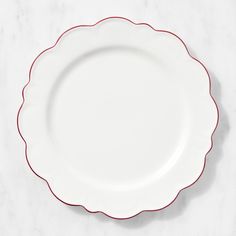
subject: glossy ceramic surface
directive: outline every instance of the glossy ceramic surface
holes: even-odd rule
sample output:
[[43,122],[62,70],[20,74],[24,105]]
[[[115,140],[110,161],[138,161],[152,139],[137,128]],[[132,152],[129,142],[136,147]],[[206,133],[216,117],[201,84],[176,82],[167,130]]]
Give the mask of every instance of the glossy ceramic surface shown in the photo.
[[171,203],[182,189],[192,184],[201,175],[205,162],[205,157],[212,146],[211,136],[216,127],[218,118],[216,105],[210,93],[210,83],[209,76],[204,66],[197,60],[190,56],[184,43],[175,34],[161,30],[155,30],[147,24],[135,24],[125,18],[109,18],[91,26],[79,26],[66,31],[52,48],[47,49],[38,56],[31,67],[30,80],[24,90],[24,102],[18,117],[18,127],[25,142],[27,159],[34,172],[47,181],[53,194],[63,202],[73,205],[82,205],[90,211],[101,211],[114,218],[127,218],[135,215],[144,210],[162,209]]

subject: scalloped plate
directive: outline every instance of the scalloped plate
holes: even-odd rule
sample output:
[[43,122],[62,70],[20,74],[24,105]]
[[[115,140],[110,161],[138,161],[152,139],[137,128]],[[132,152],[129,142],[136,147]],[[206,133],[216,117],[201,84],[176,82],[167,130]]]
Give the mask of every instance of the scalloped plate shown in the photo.
[[25,143],[27,160],[34,173],[46,181],[53,194],[64,203],[71,205],[81,205],[92,212],[102,212],[109,216],[119,219],[129,218],[145,210],[159,210],[169,205],[176,197],[181,190],[189,186],[198,179],[204,168],[206,155],[212,147],[212,136],[218,121],[218,109],[210,93],[210,81],[208,73],[202,63],[191,56],[182,40],[172,32],[157,30],[145,23],[136,23],[121,17],[111,17],[102,20],[93,25],[82,25],[71,28],[62,34],[53,47],[46,49],[36,58],[31,67],[29,81],[23,90],[23,103],[18,114],[18,129]]

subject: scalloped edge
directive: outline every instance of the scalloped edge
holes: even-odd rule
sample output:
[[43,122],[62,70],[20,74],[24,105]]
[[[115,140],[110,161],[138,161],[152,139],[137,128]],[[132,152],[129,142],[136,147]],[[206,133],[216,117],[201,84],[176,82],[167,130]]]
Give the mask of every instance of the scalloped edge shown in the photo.
[[[177,198],[181,191],[190,187],[196,183],[202,175],[205,169],[206,163],[206,158],[208,154],[211,150],[213,146],[213,135],[219,123],[219,109],[215,100],[211,93],[211,80],[210,75],[203,63],[196,58],[191,55],[184,41],[178,36],[174,33],[170,31],[166,30],[156,29],[149,24],[144,22],[140,23],[137,23],[127,18],[119,16],[111,16],[102,19],[93,24],[87,24],[89,25],[84,24],[75,26],[68,29],[61,34],[56,41],[54,45],[44,50],[40,53],[38,55],[33,61],[30,67],[29,73],[29,77],[28,82],[24,86],[21,93],[22,95],[22,102],[18,110],[17,115],[17,130],[25,145],[25,156],[27,163],[31,170],[36,176],[45,181],[47,185],[53,196],[61,202],[67,205],[72,206],[79,206],[86,210],[87,212],[92,213],[101,213],[110,218],[118,220],[123,220],[130,219],[144,212],[154,212],[162,210],[170,206]],[[215,128],[214,128],[210,138],[211,140],[211,145],[206,153],[204,158],[204,162],[202,170],[200,174],[194,182],[187,186],[179,190],[174,199],[170,203],[163,207],[158,209],[143,210],[131,216],[119,218],[111,216],[104,212],[99,210],[97,211],[93,211],[88,209],[84,206],[79,204],[71,204],[64,201],[57,196],[53,191],[48,181],[35,172],[30,163],[27,154],[27,143],[20,130],[19,121],[19,116],[25,102],[25,98],[24,93],[25,89],[31,81],[31,75],[32,69],[35,63],[40,56],[51,49],[55,47],[62,37],[65,34],[69,31],[74,30],[72,29],[84,27],[89,28],[93,27],[102,22],[109,19],[122,19],[127,21],[135,25],[145,25],[157,32],[161,32],[168,33],[174,36],[181,41],[190,57],[197,62],[203,67],[207,74],[209,81],[209,94],[216,107],[217,115]]]

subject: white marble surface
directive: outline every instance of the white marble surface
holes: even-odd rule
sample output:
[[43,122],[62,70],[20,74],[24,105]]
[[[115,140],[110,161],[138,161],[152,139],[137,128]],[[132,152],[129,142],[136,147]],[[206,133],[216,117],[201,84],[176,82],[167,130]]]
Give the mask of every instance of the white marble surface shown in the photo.
[[[236,236],[236,154],[235,150],[236,138],[236,13],[236,0],[181,0],[177,1],[171,0],[102,0],[96,1],[86,0],[43,0],[39,1],[11,0],[6,1],[0,0],[0,236],[18,235],[58,235],[144,235],[217,236]],[[62,204],[51,195],[45,183],[35,176],[27,166],[24,155],[24,145],[17,132],[16,125],[16,114],[21,101],[21,90],[28,78],[28,71],[32,61],[38,53],[52,44],[61,32],[70,27],[79,24],[88,24],[93,23],[100,19],[112,15],[117,15],[126,17],[138,22],[147,22],[157,28],[167,29],[176,33],[184,39],[191,50],[192,54],[204,62],[212,76],[212,90],[221,111],[219,126],[214,136],[214,147],[208,158],[206,169],[200,180],[192,187],[182,192],[174,204],[162,211],[151,213],[144,213],[132,219],[124,221],[113,220],[100,214],[89,214],[79,207],[70,207]]]

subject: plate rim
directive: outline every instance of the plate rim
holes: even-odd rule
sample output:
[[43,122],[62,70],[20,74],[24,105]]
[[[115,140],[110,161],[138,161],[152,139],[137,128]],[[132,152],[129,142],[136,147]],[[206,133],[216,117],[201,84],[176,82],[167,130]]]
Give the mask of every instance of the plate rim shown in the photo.
[[[93,24],[82,24],[71,27],[61,33],[53,45],[45,49],[38,54],[35,58],[31,64],[28,74],[28,81],[23,87],[21,91],[22,101],[20,106],[17,112],[16,121],[17,126],[17,130],[20,136],[23,141],[25,146],[24,151],[25,158],[28,165],[31,170],[36,176],[45,181],[50,191],[55,198],[64,204],[71,206],[79,206],[86,210],[87,212],[92,213],[101,213],[110,218],[117,220],[123,220],[130,219],[144,212],[156,212],[164,209],[168,207],[173,204],[183,190],[188,188],[195,184],[199,180],[203,173],[205,169],[207,156],[213,147],[213,136],[218,126],[219,122],[219,114],[220,116],[219,108],[214,97],[213,98],[212,91],[211,78],[209,73],[205,65],[198,59],[194,56],[191,55],[189,50],[186,44],[179,36],[172,32],[168,30],[161,29],[157,29],[152,26],[148,23],[144,22],[137,22],[125,17],[121,16],[109,16],[102,19]],[[57,196],[53,191],[48,181],[37,173],[34,170],[29,161],[27,154],[28,145],[26,141],[21,132],[19,122],[20,113],[24,105],[25,101],[25,97],[24,92],[26,88],[29,84],[31,80],[31,75],[32,69],[35,63],[40,56],[46,52],[54,48],[58,43],[62,37],[64,35],[68,32],[74,29],[79,28],[91,28],[95,26],[104,21],[108,20],[111,19],[121,19],[129,22],[136,26],[140,25],[144,25],[157,32],[161,32],[170,34],[178,39],[182,43],[185,48],[187,52],[189,57],[201,65],[204,69],[207,74],[209,86],[209,90],[208,91],[211,98],[216,108],[216,123],[210,137],[210,141],[211,143],[209,148],[204,157],[204,163],[201,171],[198,177],[190,184],[180,189],[172,201],[163,207],[157,209],[153,209],[143,210],[133,215],[126,217],[116,217],[112,216],[101,210],[94,211],[90,210],[82,204],[72,204],[64,201]]]

